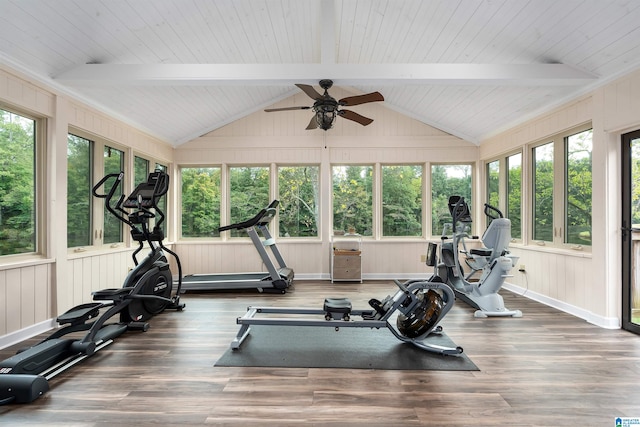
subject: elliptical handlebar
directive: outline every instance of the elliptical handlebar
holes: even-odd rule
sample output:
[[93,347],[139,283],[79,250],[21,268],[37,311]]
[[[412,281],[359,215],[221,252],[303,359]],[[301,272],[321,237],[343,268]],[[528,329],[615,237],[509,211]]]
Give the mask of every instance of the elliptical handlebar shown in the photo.
[[504,216],[502,212],[497,208],[487,203],[485,203],[484,207],[484,211],[485,215],[493,220],[493,219],[504,218]]
[[[105,205],[108,211],[118,219],[123,222],[131,226],[134,226],[128,219],[116,211],[116,209],[124,213],[126,213],[121,206],[125,198],[124,194],[121,195],[115,206],[112,206],[112,199],[118,187],[122,183],[124,176],[124,172],[111,173],[102,178],[92,189],[92,193],[95,197],[105,199]],[[98,193],[99,189],[110,179],[115,178],[114,182],[108,192],[104,193]]]

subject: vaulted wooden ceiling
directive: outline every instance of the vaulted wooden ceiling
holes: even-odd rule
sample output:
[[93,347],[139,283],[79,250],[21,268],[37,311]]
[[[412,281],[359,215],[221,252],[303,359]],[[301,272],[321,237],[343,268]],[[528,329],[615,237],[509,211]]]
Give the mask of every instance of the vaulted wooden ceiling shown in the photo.
[[330,79],[356,94],[379,91],[385,96],[384,106],[474,143],[640,67],[640,0],[114,0],[0,0],[0,62],[22,71],[177,146],[189,140],[301,92],[293,83],[318,84],[319,79]]

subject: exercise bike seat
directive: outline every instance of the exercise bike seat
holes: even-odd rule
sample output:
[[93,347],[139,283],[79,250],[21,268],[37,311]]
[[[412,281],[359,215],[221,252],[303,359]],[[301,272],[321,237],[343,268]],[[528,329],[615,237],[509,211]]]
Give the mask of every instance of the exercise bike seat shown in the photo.
[[324,306],[323,308],[326,313],[351,313],[352,305],[350,300],[346,298],[326,298],[324,302]]
[[480,256],[487,257],[491,256],[493,250],[488,248],[477,248],[473,249],[470,249],[469,253],[472,255],[476,255]]

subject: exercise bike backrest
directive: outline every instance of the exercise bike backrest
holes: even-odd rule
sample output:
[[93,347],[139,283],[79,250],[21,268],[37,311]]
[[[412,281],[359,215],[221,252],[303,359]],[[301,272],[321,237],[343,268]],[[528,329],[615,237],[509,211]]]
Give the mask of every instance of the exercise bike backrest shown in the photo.
[[492,250],[490,260],[501,256],[508,251],[508,247],[511,240],[511,223],[509,219],[505,218],[500,210],[490,205],[485,203],[484,214],[492,220],[482,236],[483,245],[487,248]]

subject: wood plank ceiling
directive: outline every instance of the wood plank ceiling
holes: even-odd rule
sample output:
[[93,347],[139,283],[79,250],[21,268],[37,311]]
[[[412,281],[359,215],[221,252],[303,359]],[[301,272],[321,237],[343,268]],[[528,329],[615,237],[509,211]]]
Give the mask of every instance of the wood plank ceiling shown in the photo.
[[301,92],[292,83],[315,84],[326,77],[355,94],[379,91],[385,96],[385,106],[474,143],[623,74],[640,68],[640,1],[605,0],[134,0],[0,0],[0,62],[56,87],[177,146],[193,138]]

